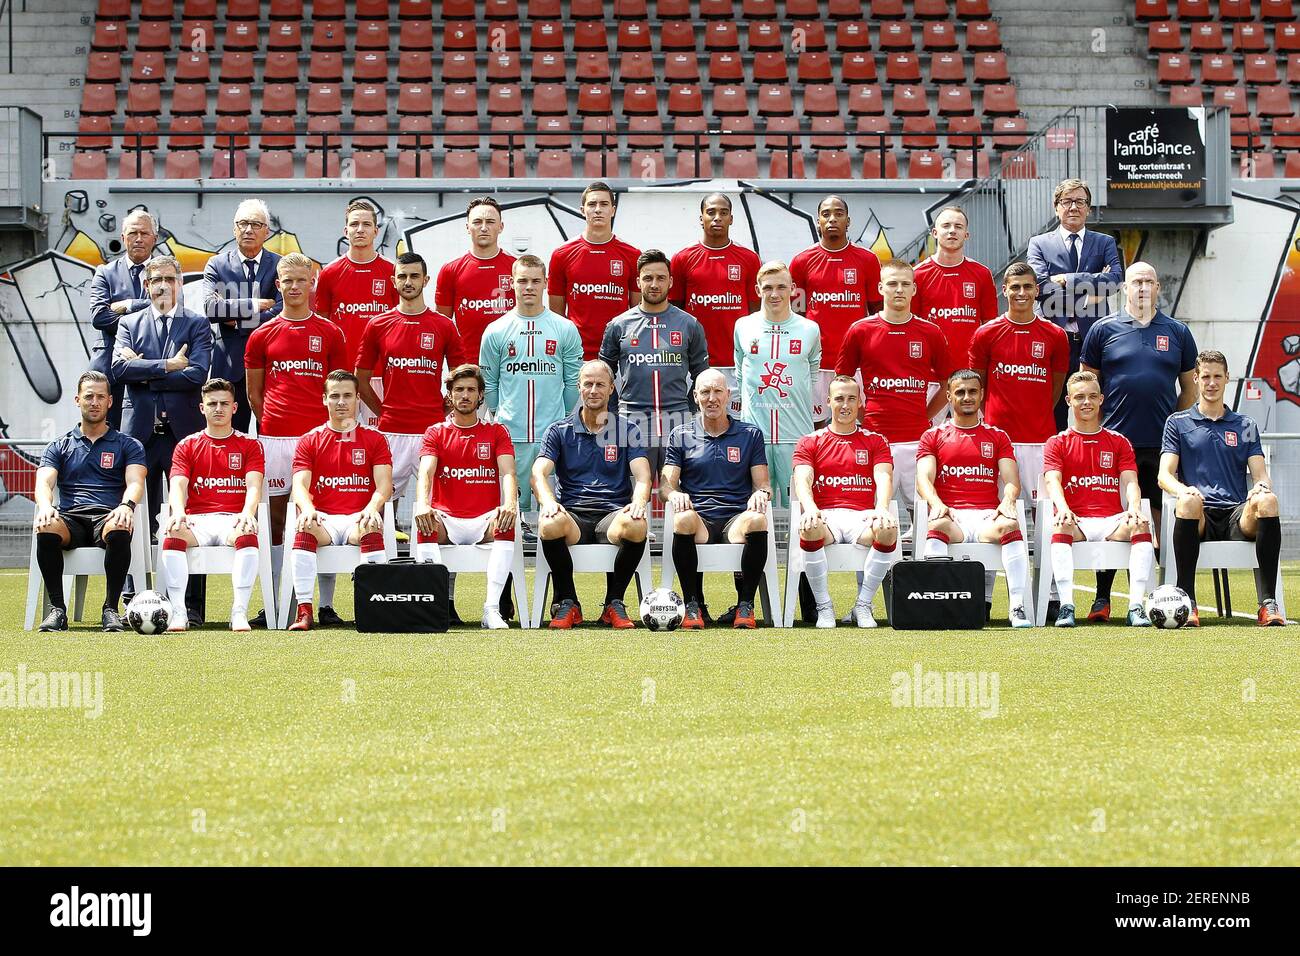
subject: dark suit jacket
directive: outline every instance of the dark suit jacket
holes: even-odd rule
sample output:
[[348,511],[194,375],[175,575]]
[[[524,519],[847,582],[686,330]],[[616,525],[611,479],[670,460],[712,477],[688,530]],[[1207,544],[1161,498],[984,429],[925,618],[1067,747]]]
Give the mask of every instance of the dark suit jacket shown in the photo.
[[[172,424],[172,431],[178,439],[206,427],[199,408],[201,387],[207,379],[212,355],[212,329],[206,317],[179,307],[170,322],[167,343],[160,341],[152,307],[125,316],[120,320],[112,364],[114,378],[126,384],[122,431],[145,443],[152,434],[157,411],[164,412]],[[182,371],[168,372],[164,370],[165,358],[175,355],[183,345],[187,345],[188,365]],[[130,360],[121,357],[126,347],[144,357]]]
[[[210,321],[216,323],[211,377],[237,382],[245,378],[244,356],[247,338],[260,325],[278,316],[282,308],[282,296],[276,285],[276,266],[281,256],[263,248],[255,284],[250,289],[238,245],[233,245],[212,257],[205,266],[203,280],[203,299],[205,311]],[[275,305],[272,309],[260,312],[254,309],[252,300],[259,298],[274,299]]]
[[120,317],[109,308],[112,302],[124,299],[132,300],[128,313],[147,307],[150,303],[147,298],[135,298],[129,269],[131,265],[130,261],[125,255],[96,268],[90,285],[90,301],[92,324],[95,329],[101,331],[100,340],[92,344],[90,369],[105,374],[115,381],[112,370],[113,351]]
[[[1026,260],[1034,270],[1039,284],[1038,306],[1040,314],[1063,327],[1069,318],[1075,318],[1081,335],[1085,335],[1094,322],[1114,311],[1105,300],[1089,304],[1084,298],[1091,294],[1109,296],[1119,288],[1123,280],[1123,264],[1115,241],[1112,237],[1088,228],[1084,236],[1079,271],[1075,273],[1067,245],[1060,237],[1058,229],[1030,238]],[[1064,273],[1068,276],[1064,290],[1052,281],[1050,277]]]

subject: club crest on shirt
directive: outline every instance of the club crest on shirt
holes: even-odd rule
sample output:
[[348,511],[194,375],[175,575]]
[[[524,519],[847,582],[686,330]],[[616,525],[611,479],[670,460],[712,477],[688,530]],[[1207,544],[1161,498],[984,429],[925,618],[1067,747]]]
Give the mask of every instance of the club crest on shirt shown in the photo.
[[639,338],[634,337],[630,339],[630,347],[634,348],[639,347]]
[[751,341],[749,348],[749,353],[752,354],[757,355],[759,350],[759,344],[757,338]]
[[372,282],[372,294],[378,297],[384,296],[386,291],[386,281],[383,279],[374,279]]
[[357,466],[364,466],[366,462],[365,448],[354,448],[351,453],[352,463]]
[[728,281],[741,281],[741,267],[737,264],[729,264],[727,268],[727,273]]
[[731,463],[740,463],[740,448],[733,446],[727,446],[727,460]]
[[508,345],[507,353],[509,357],[516,357],[517,353],[516,346],[512,343]]
[[992,458],[994,453],[994,447],[992,442],[981,442],[981,453],[983,458]]
[[1031,352],[1034,359],[1043,359],[1045,356],[1045,343],[1041,342],[1033,342],[1031,345]]
[[610,259],[610,272],[611,276],[620,277],[624,274],[624,264],[622,260],[618,259]]
[[479,442],[476,446],[477,459],[486,461],[491,459],[491,445],[487,442]]
[[842,270],[842,281],[848,285],[853,285],[857,283],[858,279],[858,273],[856,268],[846,268]]
[[1169,348],[1169,337],[1166,335],[1158,335],[1156,338],[1156,351],[1168,352]]
[[1113,468],[1113,453],[1108,451],[1100,452],[1100,466],[1104,469],[1109,469]]
[[100,467],[106,469],[110,469],[114,467],[115,459],[115,453],[106,451],[101,453],[100,460]]
[[923,343],[919,341],[909,341],[909,356],[914,359],[919,359],[923,357]]
[[511,287],[511,276],[508,274],[498,274],[498,288],[503,291],[508,291]]
[[435,347],[435,334],[430,332],[423,332],[420,337],[420,349],[431,350]]
[[322,337],[313,335],[314,336],[309,336],[309,351],[318,353],[322,351],[323,345]]
[[551,356],[557,355],[557,340],[546,340],[545,345],[545,354]]
[[243,463],[243,458],[242,453],[233,452],[228,454],[228,467],[233,471],[238,471],[242,469]]
[[618,445],[607,445],[605,448],[605,458],[606,462],[616,462],[618,459]]
[[855,449],[855,459],[857,464],[865,466],[869,464],[870,455],[868,450],[863,449]]
[[789,351],[791,355],[799,355],[802,351],[802,341],[797,339],[792,339],[789,344]]
[[1238,446],[1238,437],[1236,431],[1226,431],[1224,435],[1226,445],[1233,447]]
[[975,298],[976,294],[976,287],[974,282],[963,282],[963,293],[964,297],[970,299]]
[[680,347],[683,343],[683,336],[681,331],[670,331],[670,344],[674,347]]

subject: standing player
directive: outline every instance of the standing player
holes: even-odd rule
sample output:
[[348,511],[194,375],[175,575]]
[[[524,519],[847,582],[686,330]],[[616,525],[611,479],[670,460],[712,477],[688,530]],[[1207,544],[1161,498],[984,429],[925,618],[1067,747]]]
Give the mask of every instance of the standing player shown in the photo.
[[[954,412],[949,422],[926,430],[917,447],[916,492],[929,505],[929,521],[924,549],[925,559],[947,556],[948,543],[999,542],[1008,583],[1011,627],[1033,627],[1024,607],[1028,557],[1016,510],[1019,482],[1013,450],[1006,432],[979,421],[982,392],[979,376],[971,369],[958,370],[949,377],[946,396]],[[1004,487],[999,500],[999,479]],[[986,592],[986,604],[992,595]]]
[[911,508],[915,496],[917,443],[947,399],[942,388],[926,404],[931,382],[943,382],[948,364],[946,341],[938,326],[913,316],[911,306],[916,287],[911,265],[893,259],[881,268],[880,291],[884,298],[884,310],[855,322],[845,337],[836,365],[838,375],[860,375],[865,395],[864,426],[889,440],[894,460],[894,483],[903,496],[903,506]]
[[[272,563],[277,595],[285,522],[296,448],[300,437],[329,418],[319,399],[329,371],[350,367],[343,334],[337,325],[313,313],[309,305],[313,280],[313,262],[302,253],[290,253],[277,262],[277,284],[284,305],[279,316],[251,333],[245,349],[246,380],[249,399],[257,418],[258,435],[265,453],[265,472],[272,540]],[[321,606],[321,623],[338,623],[332,607]]]
[[381,433],[357,423],[358,407],[357,377],[349,371],[334,370],[327,375],[323,392],[329,420],[302,437],[294,456],[293,494],[297,510],[296,532],[291,560],[298,614],[288,630],[309,630],[313,625],[312,595],[316,576],[318,546],[358,545],[366,563],[383,563],[386,558],[383,537],[383,509],[392,492],[392,457]]
[[584,360],[597,358],[607,322],[641,302],[635,273],[639,250],[614,236],[613,227],[617,201],[612,186],[596,181],[583,190],[581,201],[581,210],[586,223],[583,234],[557,248],[550,259],[549,307],[552,312],[569,318],[581,333]]
[[947,373],[966,365],[971,340],[978,328],[998,316],[998,297],[991,273],[987,267],[965,256],[965,246],[969,236],[967,217],[961,207],[951,206],[941,210],[934,223],[932,234],[937,244],[935,253],[915,267],[914,276],[916,291],[912,305],[914,315],[938,325],[945,335],[950,368],[943,370]]
[[183,439],[175,449],[170,474],[169,521],[161,531],[161,570],[165,573],[172,616],[168,631],[184,632],[188,626],[184,597],[190,573],[186,551],[189,547],[233,546],[235,551],[232,579],[234,593],[229,626],[234,633],[250,631],[247,610],[258,565],[257,512],[261,498],[265,462],[261,443],[233,429],[233,419],[237,409],[234,384],[216,377],[200,388],[206,428]]
[[[1286,622],[1278,608],[1275,591],[1281,546],[1281,529],[1278,498],[1273,492],[1256,422],[1225,407],[1224,393],[1228,380],[1227,359],[1220,351],[1203,351],[1197,357],[1196,366],[1199,401],[1189,409],[1171,415],[1165,425],[1159,481],[1162,488],[1177,499],[1172,541],[1178,584],[1192,600],[1191,625],[1200,626],[1196,600],[1196,572],[1201,540],[1255,540],[1259,573],[1259,626],[1283,626]],[[1247,473],[1253,482],[1247,490]]]
[[[428,308],[423,295],[429,280],[426,261],[414,252],[399,255],[393,282],[401,301],[396,309],[378,317],[365,328],[355,362],[361,401],[378,414],[378,426],[388,442],[393,459],[393,501],[400,499],[419,465],[423,438],[428,427],[444,418],[442,388],[443,371],[461,365],[465,359],[460,336],[452,320]],[[381,399],[371,387],[371,375],[378,375],[385,396]]]
[[578,380],[582,359],[582,342],[575,324],[545,307],[546,270],[541,258],[523,254],[511,267],[518,306],[487,327],[481,341],[479,363],[485,380],[484,403],[507,430],[512,441],[522,510],[530,510],[533,504],[530,485],[532,466],[539,452],[544,433],[550,425],[564,418],[578,402]]
[[[557,610],[550,623],[552,629],[568,629],[583,622],[575,588],[570,546],[600,541],[619,546],[612,570],[607,576],[607,588],[600,622],[620,630],[635,627],[625,608],[624,595],[646,549],[648,532],[647,507],[651,492],[652,477],[640,433],[634,424],[608,411],[614,383],[608,366],[598,360],[584,363],[579,376],[581,403],[572,415],[551,425],[545,433],[543,448],[534,465],[532,480],[540,505],[540,543],[551,571]],[[554,494],[549,480],[553,472],[558,477],[559,497]]]
[[444,264],[437,275],[434,297],[436,310],[454,321],[463,344],[466,361],[476,361],[482,335],[487,326],[515,306],[511,269],[515,257],[501,250],[498,243],[503,229],[503,216],[497,200],[483,196],[470,200],[466,215],[466,227],[470,240],[470,251],[461,257]]
[[483,422],[477,417],[484,390],[483,373],[473,364],[457,366],[447,383],[453,411],[449,420],[431,425],[423,436],[416,501],[412,515],[418,531],[414,552],[416,560],[441,563],[440,544],[467,545],[491,542],[487,579],[487,594],[482,613],[482,628],[508,629],[499,607],[510,572],[514,546],[518,495],[513,448],[508,432],[502,424]]
[[758,427],[764,436],[774,501],[783,506],[788,505],[793,450],[799,438],[813,431],[813,380],[821,366],[822,344],[817,324],[791,310],[793,286],[790,270],[782,261],[772,261],[759,268],[757,290],[762,301],[762,309],[736,322],[733,341],[734,364],[741,394],[741,419]]
[[969,348],[969,366],[980,374],[985,386],[984,422],[1006,431],[1013,443],[1024,494],[1031,500],[1036,499],[1043,468],[1043,444],[1057,432],[1054,410],[1063,387],[1069,362],[1069,341],[1061,327],[1035,314],[1034,305],[1037,294],[1037,280],[1031,267],[1021,261],[1006,268],[1002,287],[1008,302],[1008,312],[976,330]]
[[688,629],[703,629],[703,576],[698,571],[698,544],[727,543],[744,545],[741,556],[741,581],[733,627],[755,629],[754,601],[768,555],[767,512],[772,498],[762,432],[751,424],[736,421],[729,416],[730,398],[725,376],[717,369],[706,370],[695,380],[695,397],[701,416],[676,428],[670,438],[660,482],[660,497],[674,508],[672,556],[681,584],[686,610],[681,627]]
[[[761,308],[757,290],[757,274],[761,261],[755,252],[732,241],[730,231],[733,224],[732,202],[724,193],[712,193],[701,199],[700,222],[703,234],[701,242],[680,251],[672,257],[670,268],[672,279],[670,301],[698,320],[703,328],[708,342],[709,365],[726,373],[734,399],[739,400],[734,371],[733,338],[735,321]],[[738,404],[732,412],[740,413]]]
[[637,279],[642,303],[610,322],[605,331],[599,356],[614,372],[620,415],[636,423],[649,443],[648,452],[653,473],[661,467],[666,437],[691,417],[689,401],[692,380],[710,365],[705,331],[697,320],[668,302],[672,283],[669,260],[663,252],[652,249],[640,254],[637,263]]
[[881,274],[880,260],[868,249],[851,243],[849,239],[850,216],[846,201],[840,197],[831,195],[822,200],[817,207],[817,226],[819,243],[799,253],[791,260],[790,270],[793,283],[802,293],[806,316],[819,327],[822,341],[822,357],[826,366],[814,391],[813,421],[826,421],[825,403],[836,357],[840,354],[842,340],[853,322],[881,308],[879,285]]
[[835,628],[836,620],[829,588],[825,544],[852,544],[863,553],[862,581],[853,607],[854,623],[861,628],[876,627],[872,606],[875,594],[889,568],[897,545],[898,526],[888,507],[893,493],[893,457],[885,437],[859,427],[860,387],[850,376],[836,376],[830,387],[831,423],[825,428],[800,439],[794,454],[794,488],[802,509],[798,542],[805,555],[805,571],[816,602],[818,628]]
[[1077,541],[1107,541],[1130,542],[1130,606],[1127,623],[1136,627],[1151,626],[1142,606],[1154,561],[1151,527],[1141,513],[1142,495],[1137,478],[1137,466],[1132,446],[1124,436],[1101,427],[1102,394],[1096,375],[1081,371],[1070,375],[1067,400],[1074,413],[1074,425],[1049,439],[1044,454],[1044,479],[1047,493],[1055,508],[1051,555],[1053,577],[1061,602],[1055,622],[1056,627],[1074,627],[1076,622],[1073,595],[1073,543]]

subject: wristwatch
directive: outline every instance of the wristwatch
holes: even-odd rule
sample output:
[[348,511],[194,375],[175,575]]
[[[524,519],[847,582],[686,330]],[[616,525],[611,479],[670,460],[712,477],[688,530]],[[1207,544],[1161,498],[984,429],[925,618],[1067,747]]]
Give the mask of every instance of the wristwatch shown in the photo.
[[124,500],[119,503],[119,506],[125,506],[134,511],[136,508],[138,503],[130,500]]

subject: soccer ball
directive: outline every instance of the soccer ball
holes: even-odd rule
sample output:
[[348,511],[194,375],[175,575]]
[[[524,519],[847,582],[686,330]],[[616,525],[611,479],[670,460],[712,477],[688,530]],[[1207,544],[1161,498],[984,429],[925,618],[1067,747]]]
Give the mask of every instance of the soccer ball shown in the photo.
[[129,625],[138,633],[144,635],[153,635],[166,632],[170,622],[171,608],[169,601],[157,591],[145,590],[137,593],[126,609],[126,618]]
[[1145,610],[1148,618],[1154,627],[1168,629],[1182,628],[1188,620],[1192,609],[1192,602],[1183,590],[1173,585],[1163,585],[1153,590],[1148,596],[1145,603]]
[[666,588],[658,588],[645,595],[640,606],[641,620],[650,631],[669,631],[677,629],[681,624],[686,611],[681,597],[676,593]]

